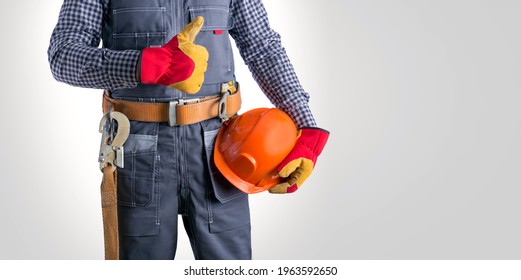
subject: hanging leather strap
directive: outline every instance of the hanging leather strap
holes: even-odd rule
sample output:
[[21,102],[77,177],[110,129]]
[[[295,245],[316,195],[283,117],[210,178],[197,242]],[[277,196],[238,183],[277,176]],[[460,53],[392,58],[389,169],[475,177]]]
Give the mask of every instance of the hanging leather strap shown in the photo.
[[103,170],[103,179],[101,185],[101,198],[104,234],[105,258],[107,260],[119,260],[119,247],[118,228],[117,205],[117,189],[116,187],[117,183],[116,168],[111,168],[110,166],[106,166]]

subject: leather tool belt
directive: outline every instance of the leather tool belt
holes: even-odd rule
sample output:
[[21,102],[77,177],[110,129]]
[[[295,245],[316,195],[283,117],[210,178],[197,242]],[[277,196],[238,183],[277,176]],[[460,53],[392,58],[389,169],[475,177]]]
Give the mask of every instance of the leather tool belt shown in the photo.
[[221,119],[225,120],[234,115],[238,112],[241,106],[241,99],[239,87],[229,86],[231,83],[224,83],[220,95],[199,98],[187,99],[181,99],[169,102],[160,103],[138,102],[115,99],[111,98],[106,90],[103,99],[103,110],[104,114],[109,113],[111,110],[120,112],[127,116],[129,120],[148,122],[168,122],[171,126],[192,124],[216,117],[220,117]]

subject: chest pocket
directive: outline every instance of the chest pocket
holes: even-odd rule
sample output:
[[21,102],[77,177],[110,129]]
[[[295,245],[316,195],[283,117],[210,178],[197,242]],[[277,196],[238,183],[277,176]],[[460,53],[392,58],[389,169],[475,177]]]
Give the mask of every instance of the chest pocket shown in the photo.
[[140,50],[146,47],[163,45],[167,36],[167,21],[168,1],[164,0],[143,1],[129,0],[124,1],[120,0],[118,1],[112,1],[112,6],[109,11],[112,22],[112,33],[111,48],[117,50],[133,49]]
[[204,24],[200,32],[196,38],[195,43],[205,46],[209,52],[208,69],[205,75],[205,84],[219,84],[233,79],[234,66],[232,49],[229,35],[229,31],[232,27],[231,23],[229,6],[219,5],[196,5],[188,7],[189,15],[189,22],[198,16],[202,16],[205,20]]

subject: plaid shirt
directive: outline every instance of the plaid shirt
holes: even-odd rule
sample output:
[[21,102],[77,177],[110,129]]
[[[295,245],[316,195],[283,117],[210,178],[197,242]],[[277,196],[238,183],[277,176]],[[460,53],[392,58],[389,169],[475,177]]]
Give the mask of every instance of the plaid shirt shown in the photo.
[[[101,41],[104,15],[108,10],[106,1],[98,0],[64,0],[57,24],[52,35],[48,51],[49,61],[53,75],[58,81],[67,83],[74,86],[105,89],[128,88],[135,87],[138,83],[136,76],[136,68],[140,51],[134,50],[112,50],[98,47]],[[280,41],[280,35],[270,28],[266,12],[260,0],[234,0],[231,7],[231,13],[234,25],[229,32],[234,39],[241,55],[256,81],[269,99],[277,107],[290,115],[298,127],[316,127],[315,122],[308,105],[309,96],[303,89]]]

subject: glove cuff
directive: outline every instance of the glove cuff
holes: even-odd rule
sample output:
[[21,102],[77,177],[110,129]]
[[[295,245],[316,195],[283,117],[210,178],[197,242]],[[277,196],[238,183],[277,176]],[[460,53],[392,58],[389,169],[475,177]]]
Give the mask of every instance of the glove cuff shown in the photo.
[[159,66],[158,60],[160,62],[162,61],[163,51],[161,48],[144,48],[141,53],[140,60],[140,79],[141,83],[146,84],[156,84],[163,73],[163,69]]
[[301,129],[301,134],[299,138],[300,142],[310,148],[313,152],[315,156],[319,156],[326,144],[329,137],[330,132],[324,129],[316,127],[305,127]]
[[299,129],[304,130],[317,130],[322,131],[328,134],[330,134],[330,131],[327,130],[322,128],[316,127],[302,127]]

